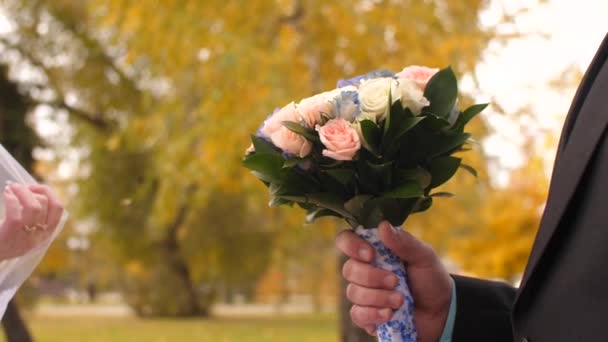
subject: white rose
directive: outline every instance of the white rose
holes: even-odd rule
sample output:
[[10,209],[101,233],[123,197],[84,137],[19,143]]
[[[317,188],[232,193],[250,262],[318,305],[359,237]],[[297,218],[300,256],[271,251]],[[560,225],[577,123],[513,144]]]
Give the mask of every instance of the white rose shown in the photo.
[[393,103],[400,99],[399,83],[396,79],[389,77],[379,78],[361,81],[362,82],[359,88],[359,98],[361,110],[363,114],[373,115],[376,119],[381,120],[385,118],[388,109],[389,93],[391,94],[392,100]]
[[423,90],[419,87],[416,81],[407,79],[400,79],[398,87],[401,101],[404,108],[409,108],[414,115],[419,115],[422,109],[430,104],[430,102],[424,96]]

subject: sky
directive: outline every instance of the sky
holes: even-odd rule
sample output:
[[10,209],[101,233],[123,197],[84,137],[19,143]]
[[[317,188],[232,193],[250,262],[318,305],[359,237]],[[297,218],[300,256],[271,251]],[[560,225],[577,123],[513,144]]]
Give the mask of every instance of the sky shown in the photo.
[[[608,30],[608,0],[548,0],[545,4],[534,5],[529,12],[516,16],[517,29],[521,32],[526,33],[525,37],[513,40],[504,46],[497,44],[491,44],[476,71],[480,90],[475,92],[479,101],[496,101],[509,113],[513,113],[523,106],[530,105],[532,115],[515,123],[511,118],[489,112],[484,116],[497,132],[483,141],[484,150],[490,156],[498,158],[500,166],[504,169],[511,169],[521,166],[525,160],[519,150],[524,142],[520,133],[522,126],[532,132],[537,137],[539,152],[545,160],[548,176],[551,169],[558,137],[565,117],[576,89],[575,84],[562,91],[557,91],[549,86],[549,81],[557,78],[572,65],[584,73]],[[504,8],[510,13],[534,2],[530,0],[494,0],[480,18],[483,25],[493,25],[498,19]],[[544,141],[549,133],[555,138],[547,147]],[[499,176],[499,183],[503,183],[508,179],[504,173]]]

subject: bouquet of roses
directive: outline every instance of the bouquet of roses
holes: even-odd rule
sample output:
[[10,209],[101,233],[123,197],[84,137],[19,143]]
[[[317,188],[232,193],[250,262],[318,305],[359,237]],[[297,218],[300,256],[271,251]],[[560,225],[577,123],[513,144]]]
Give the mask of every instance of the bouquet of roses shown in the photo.
[[395,227],[401,226],[410,214],[427,210],[435,197],[448,197],[452,194],[432,191],[447,181],[462,167],[475,175],[476,171],[452,154],[468,149],[470,134],[465,132],[465,125],[485,108],[486,104],[474,105],[463,111],[456,109],[458,90],[456,77],[450,67],[441,70],[411,65],[399,73],[381,70],[338,82],[338,88],[285,106],[268,117],[254,136],[243,162],[271,191],[270,206],[297,205],[308,211],[308,222],[326,216],[335,216],[343,219],[377,250],[375,265],[394,272],[400,279],[398,288],[405,296],[405,303],[393,316],[392,321],[378,326],[378,335],[382,341],[416,341],[416,334],[413,322],[413,301],[407,286],[405,270],[401,262],[378,240],[376,227],[385,219]]

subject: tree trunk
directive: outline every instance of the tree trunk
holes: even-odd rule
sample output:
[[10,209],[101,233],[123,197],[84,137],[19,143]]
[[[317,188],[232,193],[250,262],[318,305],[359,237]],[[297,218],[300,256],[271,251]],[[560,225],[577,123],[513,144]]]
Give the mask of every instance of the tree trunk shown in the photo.
[[2,320],[2,324],[7,342],[29,342],[33,341],[33,340],[28,330],[24,320],[22,318],[18,308],[17,304],[13,299],[9,303],[4,316]]
[[187,299],[187,307],[183,308],[181,315],[186,316],[201,316],[209,314],[200,305],[198,294],[192,280],[191,274],[186,261],[183,257],[180,250],[177,236],[179,230],[185,222],[189,209],[190,195],[197,189],[191,185],[185,192],[183,201],[173,222],[167,228],[167,234],[162,244],[162,247],[167,258],[168,266],[174,273],[181,283]]
[[[350,317],[350,311],[351,305],[345,295],[347,283],[345,279],[341,276],[339,276],[340,282],[339,286],[340,292],[338,313],[339,311],[340,337],[340,341],[345,342],[373,342],[377,340],[368,334],[363,330],[353,324]],[[348,258],[340,254],[338,262],[339,268],[341,270],[343,265]]]

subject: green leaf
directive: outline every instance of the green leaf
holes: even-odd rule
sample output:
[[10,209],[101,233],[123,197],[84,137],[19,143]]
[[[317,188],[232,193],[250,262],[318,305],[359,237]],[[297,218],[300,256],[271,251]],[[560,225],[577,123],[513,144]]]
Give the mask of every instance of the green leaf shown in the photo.
[[387,123],[388,129],[387,129],[382,141],[384,154],[389,155],[397,149],[399,145],[397,142],[404,134],[414,127],[420,122],[426,118],[424,117],[415,117],[411,115],[408,116],[406,113],[411,113],[408,109],[392,110],[389,115],[390,119]]
[[430,187],[434,188],[444,183],[450,179],[454,175],[458,169],[461,163],[461,159],[455,157],[448,156],[444,157],[437,158],[431,161],[430,165],[429,170],[431,174],[431,182]]
[[384,220],[388,220],[393,226],[400,226],[410,214],[415,205],[419,200],[415,198],[405,199],[386,197],[378,197],[367,201],[362,212],[361,223],[364,227],[369,228],[376,227]]
[[346,219],[355,219],[344,207],[344,200],[339,196],[333,193],[314,193],[312,194],[308,194],[304,197],[298,196],[281,196],[282,198],[296,202],[298,202],[314,204],[322,208],[328,209],[338,214],[342,217]]
[[399,169],[394,171],[394,180],[395,184],[401,184],[413,180],[417,181],[424,190],[430,185],[431,180],[431,176],[429,172],[421,167],[418,167],[414,169],[406,169],[408,170]]
[[424,196],[424,190],[417,181],[413,180],[412,181],[408,181],[391,190],[387,192],[383,193],[383,196],[389,198],[397,198],[404,199],[415,198],[419,197]]
[[368,167],[371,172],[372,180],[376,184],[382,189],[389,187],[392,182],[392,170],[393,162],[389,162],[381,164],[376,164],[367,162]]
[[376,227],[384,220],[385,216],[383,212],[382,205],[382,201],[376,198],[365,202],[363,209],[359,211],[358,223],[366,228],[372,228]]
[[399,116],[400,113],[403,113],[403,108],[400,101],[396,101],[394,104],[392,100],[392,94],[389,90],[388,104],[387,108],[386,117],[383,130],[384,132],[385,137],[391,125],[391,121],[392,121],[394,117]]
[[432,157],[436,157],[445,153],[450,152],[457,149],[463,145],[470,138],[470,134],[466,133],[460,133],[458,134],[448,135],[440,138],[433,147],[430,153]]
[[303,196],[299,196],[283,195],[279,195],[281,196],[276,196],[282,198],[289,201],[301,203],[309,203],[307,197]]
[[436,131],[443,129],[450,126],[450,122],[446,119],[441,117],[439,117],[433,114],[426,114],[423,116],[427,118],[425,122],[427,126],[427,127],[431,128]]
[[300,202],[294,202],[301,208],[307,211],[308,212],[319,209],[313,204]]
[[309,159],[310,158],[300,158],[295,157],[287,159],[286,159],[283,165],[283,168],[291,168]]
[[472,175],[477,178],[478,177],[478,173],[477,173],[476,169],[471,166],[467,164],[460,164],[460,168],[461,168],[467,171]]
[[346,186],[348,184],[352,181],[355,173],[355,171],[351,169],[332,169],[325,171],[325,172],[341,184]]
[[446,198],[450,198],[456,196],[452,193],[448,192],[437,192],[432,194],[431,193],[430,197],[437,197]]
[[369,195],[359,195],[354,197],[347,201],[344,205],[345,209],[349,212],[356,218],[358,218],[358,219],[362,217],[362,212],[364,208],[367,201],[373,198],[373,196]]
[[282,184],[284,180],[284,176],[282,170],[284,159],[281,155],[264,153],[254,153],[244,158],[243,165],[247,168],[253,171],[256,176],[264,181]]
[[393,137],[391,137],[395,140],[399,139],[400,137],[411,129],[415,126],[421,121],[425,119],[425,117],[410,117],[412,118],[407,118],[402,122],[401,122],[399,126],[395,128],[395,132]]
[[437,72],[429,81],[424,92],[424,96],[430,101],[430,105],[422,110],[425,112],[429,112],[446,119],[449,117],[450,111],[454,108],[458,94],[457,78],[450,66]]
[[293,132],[302,136],[311,141],[316,142],[320,141],[318,134],[314,129],[308,128],[300,125],[294,122],[288,121],[283,121],[282,124],[287,128]]
[[251,138],[254,147],[256,152],[255,153],[277,154],[279,155],[281,154],[272,143],[262,138],[252,135]]
[[486,103],[483,103],[485,104],[477,104],[472,106],[468,108],[464,111],[461,114],[458,119],[458,125],[462,125],[463,128],[471,119],[472,119],[481,112],[490,104]]
[[290,169],[285,171],[285,180],[283,186],[285,189],[284,193],[293,195],[294,194],[308,193],[311,192],[318,191],[320,187],[319,181],[311,175],[303,172],[299,172],[294,169]]
[[427,210],[431,207],[433,202],[433,198],[431,197],[424,197],[419,199],[412,210],[412,213],[422,212]]
[[378,155],[379,153],[379,149],[381,134],[379,127],[371,120],[363,120],[358,124],[360,124],[363,137],[366,143],[370,150],[373,154]]
[[275,183],[270,183],[268,187],[271,196],[284,195],[286,194],[285,187],[282,185]]
[[313,211],[306,216],[306,223],[312,223],[317,219],[324,217],[337,217],[342,218],[342,216],[329,209],[319,209]]
[[270,203],[269,201],[269,206],[275,208],[273,207],[278,207],[284,205],[293,205],[293,202],[280,197],[276,197],[274,195],[271,199]]

